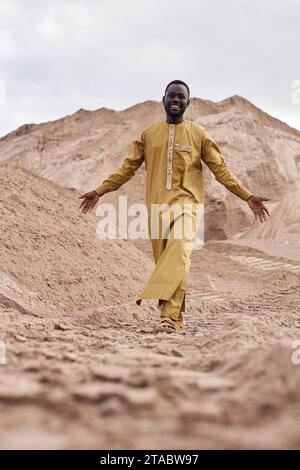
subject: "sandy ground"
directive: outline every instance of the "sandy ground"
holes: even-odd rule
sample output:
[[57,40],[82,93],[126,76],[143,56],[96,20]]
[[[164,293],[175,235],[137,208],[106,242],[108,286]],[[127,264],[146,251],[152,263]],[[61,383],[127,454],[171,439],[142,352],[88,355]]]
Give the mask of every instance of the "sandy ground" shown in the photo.
[[[53,122],[23,126],[0,140],[0,206],[1,220],[0,293],[0,340],[6,344],[6,364],[0,364],[0,448],[5,449],[94,449],[207,449],[300,448],[300,345],[300,268],[300,191],[298,182],[300,169],[300,132],[273,118],[239,96],[216,103],[194,98],[189,117],[204,125],[216,139],[232,169],[253,192],[270,197],[271,218],[264,226],[254,221],[248,207],[206,174],[206,241],[204,248],[194,253],[187,295],[187,330],[172,334],[154,332],[160,314],[156,302],[143,302],[139,308],[134,300],[145,284],[153,268],[150,244],[118,240],[100,241],[96,235],[97,218],[94,214],[80,215],[78,195],[94,188],[119,164],[130,141],[142,127],[162,117],[161,104],[149,101],[119,112],[102,108],[95,111],[82,110]],[[142,169],[118,194],[129,194],[129,203],[143,200],[145,175]],[[105,202],[116,201],[116,193],[105,197]]]
[[[299,409],[300,365],[291,364],[292,340],[300,339],[299,304],[299,266],[292,261],[267,256],[262,252],[256,252],[257,265],[253,266],[253,251],[232,245],[232,254],[223,254],[211,247],[195,254],[187,304],[188,329],[182,334],[152,333],[158,312],[139,313],[131,303],[84,315],[34,314],[1,295],[1,336],[5,338],[8,349],[7,366],[1,366],[0,395],[1,424],[1,448],[146,448],[300,448]],[[276,272],[262,268],[262,260],[275,264]],[[236,256],[244,257],[242,262],[233,260]],[[217,247],[225,251],[227,247],[222,244]],[[250,258],[251,269],[245,261]]]
[[[95,218],[78,215],[78,203],[72,191],[62,189],[20,170],[12,175],[10,168],[2,168],[1,184],[5,195],[2,199],[2,268],[0,280],[0,338],[7,346],[7,364],[0,366],[1,449],[29,448],[176,449],[203,449],[300,448],[299,407],[300,365],[292,363],[293,341],[300,340],[299,290],[300,270],[298,245],[290,245],[290,253],[282,255],[279,241],[277,254],[264,248],[262,240],[255,249],[253,242],[231,240],[207,243],[203,249],[193,253],[192,267],[187,296],[187,329],[179,334],[155,333],[154,329],[159,313],[156,303],[148,301],[139,308],[134,302],[134,295],[144,284],[154,264],[148,255],[124,241],[101,242],[92,238]],[[51,232],[51,243],[43,243],[45,233],[48,240]],[[12,230],[12,220],[20,226]]]

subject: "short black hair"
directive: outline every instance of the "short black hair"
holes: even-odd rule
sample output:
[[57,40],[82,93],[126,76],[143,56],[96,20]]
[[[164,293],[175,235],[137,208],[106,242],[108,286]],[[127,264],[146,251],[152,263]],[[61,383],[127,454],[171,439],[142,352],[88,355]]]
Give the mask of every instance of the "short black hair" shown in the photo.
[[180,80],[174,80],[167,84],[169,85],[166,86],[165,93],[166,96],[167,90],[168,89],[170,85],[175,84],[179,84],[185,86],[188,92],[188,99],[190,96],[190,90],[188,85],[184,82]]

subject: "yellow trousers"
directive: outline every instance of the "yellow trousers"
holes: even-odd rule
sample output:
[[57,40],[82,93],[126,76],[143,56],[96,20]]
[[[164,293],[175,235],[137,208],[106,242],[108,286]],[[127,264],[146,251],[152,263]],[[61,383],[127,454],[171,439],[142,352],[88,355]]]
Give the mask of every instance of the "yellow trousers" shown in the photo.
[[[196,212],[190,210],[187,214],[181,213],[175,215],[171,223],[168,227],[168,238],[161,236],[156,239],[151,239],[154,257],[156,265],[155,269],[145,288],[137,301],[138,305],[144,299],[158,299],[161,307],[161,315],[176,320],[182,319],[182,314],[185,310],[185,297],[187,284],[191,263],[192,241],[195,236],[197,226],[196,219]],[[190,218],[189,222],[192,229],[187,233],[183,230],[179,230],[183,223],[184,216]],[[183,234],[178,239],[178,233]]]
[[161,317],[166,317],[170,318],[174,320],[183,320],[183,314],[185,311],[185,300],[186,290],[187,278],[185,278],[176,290],[169,301],[164,300],[160,300],[159,304],[162,305],[161,312]]

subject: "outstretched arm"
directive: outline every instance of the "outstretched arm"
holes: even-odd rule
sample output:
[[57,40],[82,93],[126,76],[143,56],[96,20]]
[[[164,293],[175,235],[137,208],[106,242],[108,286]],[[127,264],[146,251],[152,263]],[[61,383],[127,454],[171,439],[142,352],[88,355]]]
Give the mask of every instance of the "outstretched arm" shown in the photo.
[[270,214],[267,208],[264,206],[263,201],[268,201],[271,199],[260,196],[256,196],[246,189],[234,174],[229,168],[224,158],[217,145],[206,131],[205,131],[202,143],[201,154],[202,159],[214,174],[217,181],[224,185],[229,191],[247,202],[250,208],[254,214],[256,219],[262,221],[267,220],[266,216]]
[[102,184],[94,190],[78,197],[84,200],[80,204],[81,212],[86,213],[93,209],[100,197],[106,193],[117,190],[121,186],[132,178],[136,171],[142,164],[144,160],[144,146],[143,131],[132,143],[125,159],[121,166],[112,174],[108,178],[104,180]]

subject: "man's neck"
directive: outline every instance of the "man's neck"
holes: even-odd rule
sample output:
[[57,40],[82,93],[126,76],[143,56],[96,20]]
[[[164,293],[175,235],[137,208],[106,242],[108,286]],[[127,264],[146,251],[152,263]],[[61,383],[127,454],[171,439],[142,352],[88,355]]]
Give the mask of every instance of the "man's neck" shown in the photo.
[[172,117],[168,115],[166,117],[166,122],[169,124],[178,124],[184,121],[183,116],[177,117],[179,118],[175,117]]

